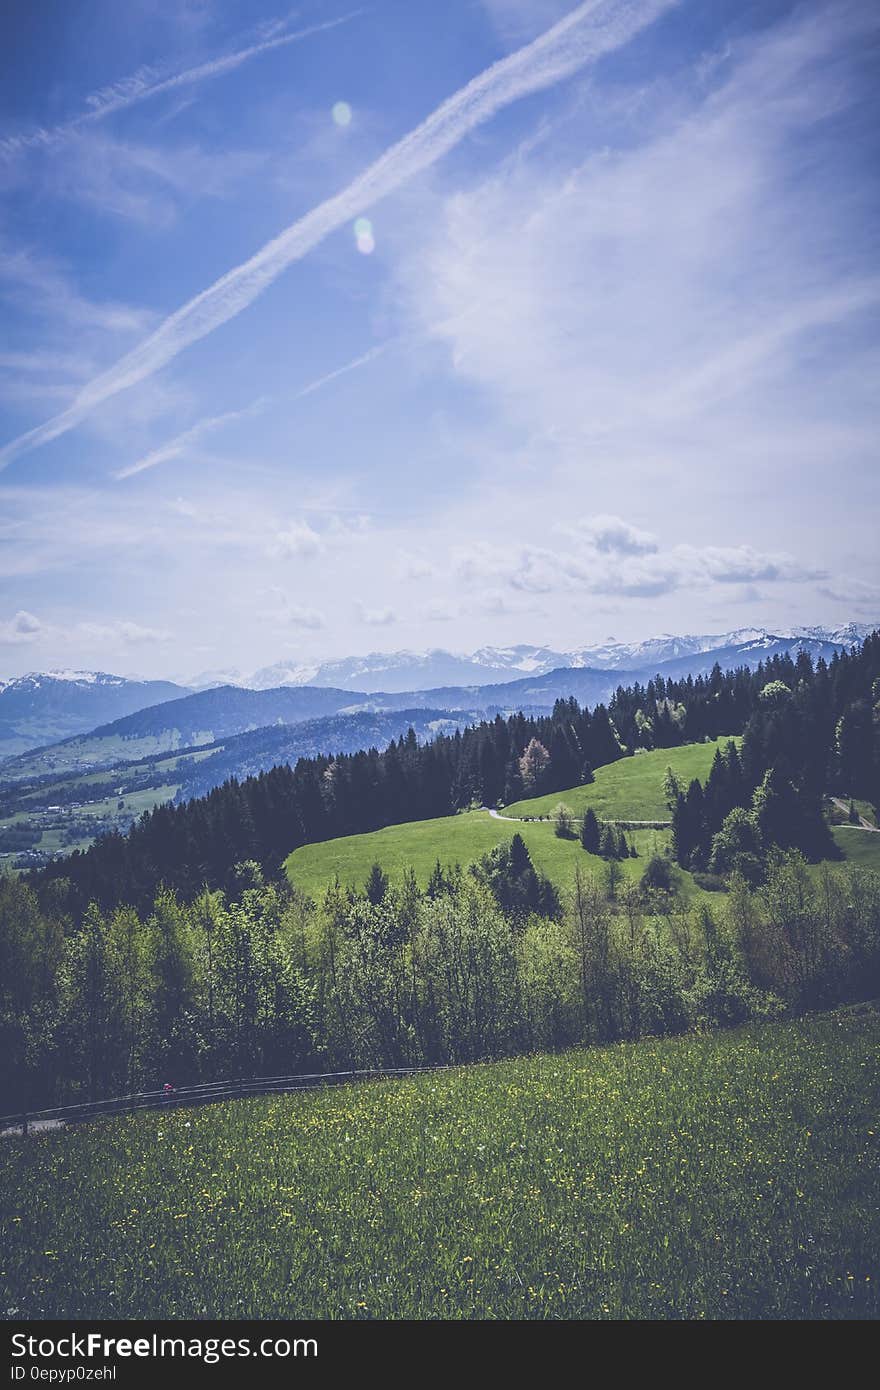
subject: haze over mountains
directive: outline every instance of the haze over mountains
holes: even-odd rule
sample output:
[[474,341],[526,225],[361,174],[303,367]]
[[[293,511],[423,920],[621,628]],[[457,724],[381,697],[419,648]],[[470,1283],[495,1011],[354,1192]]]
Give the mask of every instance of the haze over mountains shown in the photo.
[[192,690],[227,684],[258,690],[294,685],[325,686],[368,693],[428,690],[441,686],[499,683],[530,675],[544,675],[561,668],[590,668],[604,670],[641,670],[650,665],[717,651],[737,651],[747,658],[756,653],[804,648],[826,657],[863,639],[876,624],[850,623],[832,628],[800,627],[776,633],[761,627],[749,627],[722,634],[677,636],[666,634],[630,643],[613,641],[566,651],[523,643],[503,648],[487,646],[469,654],[455,654],[446,650],[378,652],[308,665],[282,661],[262,668],[248,676],[236,670],[204,672],[185,682]]

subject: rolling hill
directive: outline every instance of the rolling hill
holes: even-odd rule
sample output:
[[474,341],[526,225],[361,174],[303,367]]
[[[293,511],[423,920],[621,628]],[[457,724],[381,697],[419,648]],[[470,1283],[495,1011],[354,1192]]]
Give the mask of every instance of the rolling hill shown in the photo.
[[154,707],[190,694],[187,688],[165,681],[137,681],[101,672],[81,671],[54,671],[49,673],[31,674],[0,683],[0,762],[30,749],[93,730],[97,726],[147,707]]
[[[485,807],[446,817],[389,826],[376,831],[308,844],[295,849],[285,862],[286,877],[301,891],[318,900],[337,876],[342,886],[362,889],[373,864],[378,862],[394,884],[401,883],[405,869],[412,868],[421,887],[425,886],[436,863],[466,867],[517,832],[523,837],[536,868],[548,876],[560,890],[570,889],[576,866],[586,872],[605,873],[606,861],[583,851],[578,839],[559,838],[550,817],[561,801],[580,818],[589,805],[601,820],[629,822],[668,822],[669,813],[664,803],[663,778],[670,765],[681,783],[707,779],[716,750],[728,742],[723,739],[636,755],[596,769],[595,782],[516,803],[494,816]],[[880,832],[836,825],[832,835],[843,859],[880,872]],[[670,829],[647,826],[626,829],[627,839],[636,847],[638,857],[619,861],[624,878],[639,879],[651,854],[665,852],[670,842]],[[676,868],[679,892],[685,901],[704,893],[690,873]]]
[[[400,882],[406,867],[412,867],[421,886],[425,885],[438,858],[443,865],[474,863],[496,845],[520,832],[536,867],[561,888],[570,888],[576,865],[586,871],[603,872],[604,860],[585,853],[577,839],[559,839],[550,820],[505,820],[481,809],[441,818],[391,826],[373,832],[305,845],[293,851],[284,865],[288,877],[301,891],[318,898],[338,875],[341,885],[362,888],[373,863],[379,862],[393,882]],[[591,804],[602,820],[667,820],[669,814],[664,804],[662,783],[668,765],[682,781],[707,778],[716,749],[727,740],[641,754],[597,769],[593,783],[517,804],[502,814],[519,818],[547,816],[561,800],[579,815]],[[631,831],[627,837],[635,844],[639,857],[620,862],[625,876],[639,878],[649,855],[666,847],[669,831],[649,828]],[[698,890],[690,874],[680,873],[683,896],[693,896]]]

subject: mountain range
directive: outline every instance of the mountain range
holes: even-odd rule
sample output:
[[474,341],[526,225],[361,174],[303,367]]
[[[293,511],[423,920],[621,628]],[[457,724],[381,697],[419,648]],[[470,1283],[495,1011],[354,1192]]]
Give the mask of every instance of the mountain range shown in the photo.
[[835,627],[800,627],[776,633],[760,627],[747,627],[722,634],[677,636],[666,634],[631,643],[610,641],[566,651],[523,643],[504,648],[486,646],[468,654],[456,654],[445,650],[378,652],[311,665],[281,662],[262,668],[247,676],[236,670],[204,672],[185,682],[193,690],[227,684],[258,690],[289,686],[322,686],[369,693],[403,693],[414,690],[430,690],[441,686],[498,683],[530,675],[544,675],[561,668],[587,668],[603,670],[643,669],[651,665],[723,650],[759,651],[768,648],[792,650],[806,644],[809,650],[817,651],[815,644],[837,649],[849,648],[873,631],[877,624],[850,623]]
[[564,653],[524,644],[503,648],[485,647],[465,657],[446,652],[375,654],[329,662],[315,668],[267,667],[250,678],[193,688],[165,681],[137,681],[100,672],[52,671],[0,682],[0,779],[8,781],[118,763],[212,743],[241,733],[341,715],[408,709],[487,714],[549,709],[557,698],[573,696],[586,705],[608,700],[617,685],[644,682],[657,673],[671,677],[708,673],[717,662],[724,670],[745,665],[753,668],[770,657],[803,650],[828,660],[872,631],[871,625],[851,623],[837,628],[810,627],[779,635],[760,628],[747,628],[716,636],[661,636],[630,644],[614,642]]

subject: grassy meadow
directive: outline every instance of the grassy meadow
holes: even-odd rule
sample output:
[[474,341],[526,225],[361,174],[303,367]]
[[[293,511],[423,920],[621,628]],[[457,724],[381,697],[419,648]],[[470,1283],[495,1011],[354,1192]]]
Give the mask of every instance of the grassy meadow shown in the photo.
[[[509,841],[515,832],[521,834],[536,868],[547,875],[559,888],[569,889],[577,865],[585,872],[605,873],[605,860],[585,853],[577,839],[559,839],[551,822],[514,823],[491,817],[487,811],[477,810],[446,817],[386,827],[381,830],[302,846],[289,855],[284,865],[290,883],[317,900],[337,875],[342,886],[362,889],[373,864],[379,862],[393,884],[400,884],[406,869],[412,867],[420,887],[425,887],[438,857],[442,865],[473,864],[496,845]],[[648,859],[655,849],[660,853],[669,840],[669,831],[645,829],[626,833],[637,849],[639,857],[619,862],[624,877],[639,878]],[[682,894],[686,897],[699,892],[690,874],[681,872]]]
[[[377,831],[301,846],[288,857],[285,866],[289,880],[311,897],[320,897],[337,875],[343,887],[362,888],[373,864],[379,862],[394,884],[401,881],[406,868],[412,867],[419,885],[424,887],[437,860],[446,865],[474,863],[495,846],[509,840],[516,831],[522,835],[536,868],[548,876],[559,888],[570,888],[576,866],[587,872],[604,873],[606,861],[583,852],[578,840],[559,839],[550,821],[518,823],[497,819],[481,809],[452,816],[391,826]],[[598,769],[593,784],[514,804],[503,813],[512,817],[549,816],[561,800],[579,815],[591,804],[601,819],[668,820],[669,814],[663,799],[663,778],[670,765],[682,781],[707,778],[718,743],[705,743],[641,754]],[[626,832],[638,851],[638,858],[620,862],[625,877],[639,878],[650,855],[663,851],[669,842],[669,831],[645,828]],[[689,873],[680,873],[682,897],[691,898],[701,894]]]
[[847,861],[880,873],[880,833],[847,826],[837,826],[832,828],[832,835],[836,844]]
[[297,1095],[138,1115],[0,1145],[0,1307],[16,1318],[75,1317],[490,1318],[868,1318],[880,1313],[880,1016],[870,1005],[785,1023],[528,1058]]
[[671,767],[685,788],[695,777],[703,783],[708,778],[716,750],[731,741],[739,745],[742,739],[734,738],[643,752],[596,769],[594,782],[536,798],[521,800],[505,808],[505,813],[516,817],[550,815],[561,800],[579,817],[590,805],[601,820],[669,820],[670,814],[665,802],[663,783],[667,767]]

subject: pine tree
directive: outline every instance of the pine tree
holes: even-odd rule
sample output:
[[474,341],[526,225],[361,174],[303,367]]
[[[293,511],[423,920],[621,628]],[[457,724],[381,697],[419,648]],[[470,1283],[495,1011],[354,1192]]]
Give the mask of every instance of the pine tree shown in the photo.
[[606,823],[601,830],[599,853],[603,858],[610,860],[616,860],[618,855],[618,841],[614,829]]
[[365,886],[365,895],[370,903],[377,906],[385,900],[389,885],[389,879],[378,863],[374,863],[371,870]]
[[600,843],[601,833],[598,820],[592,807],[588,807],[584,814],[581,831],[581,844],[586,852],[597,855],[600,851]]

